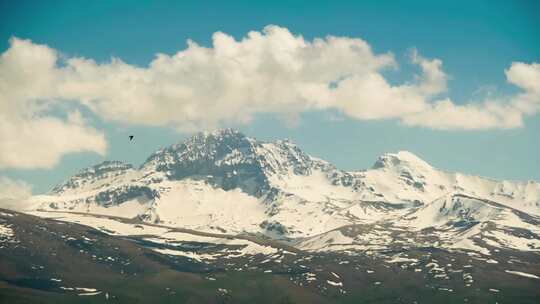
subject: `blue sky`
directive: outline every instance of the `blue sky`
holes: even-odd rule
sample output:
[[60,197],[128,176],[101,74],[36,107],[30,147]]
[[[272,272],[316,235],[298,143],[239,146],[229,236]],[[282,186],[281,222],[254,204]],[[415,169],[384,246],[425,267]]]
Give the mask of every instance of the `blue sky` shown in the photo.
[[[539,1],[449,1],[445,5],[438,1],[346,1],[274,1],[255,4],[251,1],[138,1],[136,5],[127,1],[0,1],[0,54],[11,48],[9,38],[29,39],[36,44],[43,44],[58,51],[66,58],[81,57],[93,59],[99,63],[108,63],[113,56],[132,66],[147,68],[157,53],[172,55],[187,48],[187,38],[207,47],[212,47],[212,34],[219,30],[240,40],[250,31],[262,31],[266,25],[276,25],[308,40],[329,35],[364,39],[376,54],[392,53],[399,68],[381,71],[390,85],[408,82],[419,72],[418,66],[410,63],[411,50],[416,49],[422,57],[439,59],[448,78],[447,89],[443,95],[451,99],[456,106],[464,105],[488,93],[504,96],[515,94],[519,88],[508,83],[504,72],[515,61],[527,63],[540,62],[540,19],[536,14],[540,9]],[[540,114],[524,115],[522,127],[465,130],[459,129],[443,130],[417,125],[406,125],[399,119],[390,118],[367,120],[339,114],[339,109],[301,111],[298,122],[292,125],[284,122],[282,116],[264,112],[256,113],[250,122],[241,124],[226,121],[220,125],[236,127],[248,135],[267,140],[289,137],[309,153],[332,162],[342,169],[358,169],[370,167],[381,153],[408,149],[436,167],[502,179],[540,180]],[[124,160],[138,165],[154,150],[181,140],[189,135],[167,125],[157,126],[134,122],[120,122],[81,106],[76,106],[92,128],[104,133],[109,147],[104,155],[88,152],[63,154],[60,161],[50,168],[28,168],[12,167],[0,168],[0,175],[30,183],[35,193],[46,192],[54,185],[80,169],[106,159]],[[65,115],[61,107],[50,110],[53,116]],[[135,142],[126,141],[129,134],[137,136]]]

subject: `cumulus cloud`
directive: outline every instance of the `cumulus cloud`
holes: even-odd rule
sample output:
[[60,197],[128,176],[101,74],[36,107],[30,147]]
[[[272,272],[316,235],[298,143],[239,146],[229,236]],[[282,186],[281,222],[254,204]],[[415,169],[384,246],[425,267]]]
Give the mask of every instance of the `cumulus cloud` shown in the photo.
[[412,125],[428,127],[435,129],[452,130],[450,129],[471,130],[494,129],[492,128],[506,129],[520,127],[523,125],[523,113],[517,109],[512,105],[507,105],[491,102],[486,102],[479,104],[456,105],[449,99],[443,99],[430,104],[428,108],[421,112],[405,116],[402,119],[406,125]]
[[33,44],[29,41],[14,38],[10,40],[11,45],[9,49],[0,56],[0,168],[49,168],[55,165],[64,154],[74,152],[91,151],[104,154],[106,150],[106,143],[104,135],[95,129],[87,125],[78,111],[69,112],[66,120],[49,114],[51,107],[58,103],[61,96],[57,91],[61,81],[61,70],[57,65],[57,52],[45,46]]
[[523,89],[523,93],[518,94],[512,101],[513,105],[520,111],[527,114],[533,114],[539,111],[540,107],[540,64],[537,63],[529,64],[517,62],[512,64],[510,68],[505,71],[508,81],[513,84]]
[[[173,55],[158,54],[146,69],[129,65],[118,59],[113,59],[111,63],[100,64],[88,59],[74,58],[67,61],[66,73],[68,81],[62,83],[60,90],[66,97],[79,100],[103,117],[120,122],[154,125],[171,125],[179,129],[188,129],[213,126],[232,121],[248,123],[256,113],[296,113],[312,109],[322,109],[333,106],[334,100],[328,100],[323,97],[339,94],[346,95],[348,90],[330,89],[330,83],[336,83],[338,87],[353,81],[368,88],[387,84],[376,71],[395,66],[394,58],[389,54],[375,55],[367,43],[359,39],[330,37],[309,42],[298,36],[294,36],[286,29],[275,26],[268,26],[261,32],[250,32],[244,39],[237,41],[230,36],[220,32],[213,34],[213,46],[207,49],[189,40],[188,48]],[[373,115],[384,116],[392,114],[381,109],[382,113]]]
[[[445,97],[448,76],[443,72],[441,60],[424,58],[414,51],[410,61],[419,67],[420,73],[410,81],[396,85],[389,83],[382,73],[385,69],[393,69],[399,66],[391,53],[375,54],[366,41],[356,38],[330,36],[308,40],[282,27],[268,26],[261,31],[252,31],[239,40],[219,31],[213,35],[211,47],[204,47],[188,40],[188,47],[172,55],[157,54],[147,67],[134,66],[115,58],[105,63],[99,63],[87,58],[74,57],[59,61],[57,52],[45,46],[38,45],[26,40],[12,39],[10,49],[3,54],[2,76],[24,88],[7,93],[16,95],[17,104],[7,105],[15,109],[28,100],[41,100],[33,106],[37,108],[53,100],[77,100],[104,119],[121,123],[157,126],[170,126],[180,130],[214,127],[231,122],[247,123],[260,113],[279,113],[292,121],[300,112],[318,110],[336,110],[353,119],[397,119],[407,125],[443,129],[474,129],[511,128],[523,126],[523,116],[538,113],[540,68],[538,64],[513,63],[506,73],[508,81],[523,90],[516,95],[481,100],[466,104],[459,104]],[[101,141],[96,131],[83,124],[77,125],[70,121],[61,122],[71,132]],[[91,149],[82,142],[76,142],[68,150]],[[92,151],[101,152],[105,149],[103,145]]]
[[508,82],[522,89],[522,92],[509,96],[491,96],[487,99],[479,102],[462,105],[457,105],[449,99],[437,100],[431,102],[427,102],[428,108],[423,111],[403,117],[404,124],[413,125],[425,126],[437,129],[459,129],[468,130],[491,129],[495,128],[504,129],[514,128],[523,126],[523,119],[525,115],[532,115],[537,113],[540,109],[540,64],[534,63],[530,64],[519,62],[514,62],[505,72]]

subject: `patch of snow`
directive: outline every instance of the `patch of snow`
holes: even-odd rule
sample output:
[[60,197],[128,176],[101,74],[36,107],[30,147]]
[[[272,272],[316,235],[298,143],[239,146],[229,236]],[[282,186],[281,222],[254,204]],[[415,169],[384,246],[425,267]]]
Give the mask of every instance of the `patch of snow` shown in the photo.
[[194,252],[166,249],[161,249],[153,248],[152,250],[163,254],[177,256],[182,256],[195,260],[199,262],[203,262],[205,260],[212,260],[216,259],[216,256],[211,254],[199,254]]
[[91,296],[98,295],[102,293],[102,291],[98,291],[96,292],[80,293],[79,292],[78,296]]
[[14,237],[14,230],[5,224],[0,224],[0,240],[5,239],[9,239],[13,237]]
[[418,262],[418,259],[403,257],[398,256],[394,257],[390,260],[386,261],[389,263],[395,263],[412,262]]
[[333,286],[341,286],[339,287],[343,286],[343,283],[341,282],[336,282],[329,280],[327,280],[327,283]]
[[505,272],[516,275],[524,277],[536,279],[540,279],[540,277],[536,275],[523,272],[518,271],[506,270],[505,271]]

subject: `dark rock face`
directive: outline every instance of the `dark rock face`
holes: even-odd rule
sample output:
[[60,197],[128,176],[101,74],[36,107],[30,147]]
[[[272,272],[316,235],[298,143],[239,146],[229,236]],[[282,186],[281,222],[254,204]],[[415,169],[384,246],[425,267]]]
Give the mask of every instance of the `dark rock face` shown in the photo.
[[287,227],[276,221],[272,221],[270,222],[266,220],[265,219],[259,226],[263,229],[270,232],[274,232],[280,235],[285,235],[289,232],[288,231]]
[[256,152],[256,142],[236,131],[228,129],[212,133],[199,133],[182,143],[171,146],[155,153],[143,164],[143,168],[165,173],[168,178],[174,180],[180,180],[188,177],[206,179],[211,183],[226,190],[240,188],[247,193],[259,196],[268,188],[268,180],[260,158]]
[[378,169],[392,167],[399,165],[401,162],[399,158],[389,155],[381,155],[377,160],[372,167],[372,169]]
[[168,178],[174,180],[180,180],[184,178],[200,178],[208,181],[212,184],[225,190],[239,188],[249,194],[260,197],[271,189],[269,178],[274,175],[309,175],[315,169],[327,172],[328,178],[336,185],[352,186],[355,182],[354,177],[348,173],[338,170],[331,164],[312,158],[291,142],[287,140],[265,143],[248,137],[237,131],[230,129],[225,129],[209,133],[200,133],[179,144],[160,150],[149,157],[142,167],[143,170],[165,172]]
[[107,207],[120,204],[130,200],[138,198],[142,200],[150,200],[155,198],[159,196],[157,192],[153,190],[148,187],[142,186],[131,185],[117,188],[110,190],[103,191],[99,193],[95,196],[95,202],[105,207]]

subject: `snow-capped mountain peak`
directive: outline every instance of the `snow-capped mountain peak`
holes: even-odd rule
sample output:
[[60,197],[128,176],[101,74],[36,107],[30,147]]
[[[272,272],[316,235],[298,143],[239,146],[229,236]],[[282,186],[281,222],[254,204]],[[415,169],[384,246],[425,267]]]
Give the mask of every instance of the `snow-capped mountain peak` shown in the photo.
[[307,176],[316,171],[325,171],[330,176],[344,175],[336,172],[335,167],[328,163],[310,156],[304,152],[290,140],[279,140],[272,142],[264,142],[246,136],[238,131],[230,129],[223,129],[215,131],[198,133],[183,142],[155,152],[142,166],[141,170],[149,174],[160,172],[170,180],[179,180],[190,177],[206,178],[211,183],[225,189],[239,188],[248,193],[259,197],[273,187],[271,180],[283,180],[293,175]]
[[412,153],[408,151],[400,151],[396,153],[386,153],[380,156],[374,164],[372,168],[374,169],[385,168],[400,168],[407,167],[411,169],[432,169],[433,167],[419,157]]
[[[259,233],[275,238],[311,237],[343,226],[398,221],[407,227],[445,227],[446,223],[472,219],[484,221],[496,221],[501,213],[489,201],[536,216],[540,214],[540,183],[501,182],[474,176],[438,170],[414,154],[404,151],[385,154],[379,157],[372,169],[355,172],[344,171],[325,161],[309,155],[290,140],[262,141],[247,136],[233,129],[223,129],[210,132],[197,133],[184,141],[154,152],[138,169],[120,162],[105,162],[81,171],[54,189],[50,196],[35,198],[42,210],[66,210],[134,217],[148,221],[206,231],[216,231]],[[513,213],[504,212],[504,216],[511,217]]]

